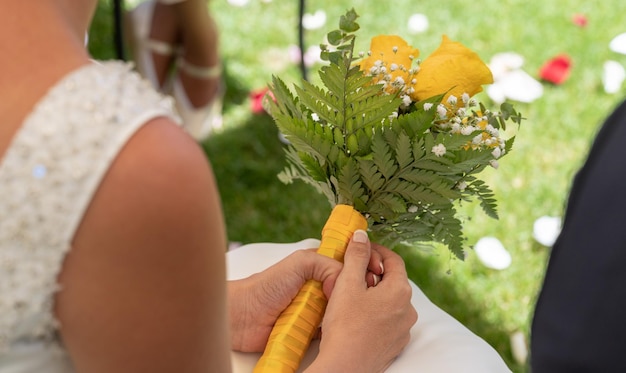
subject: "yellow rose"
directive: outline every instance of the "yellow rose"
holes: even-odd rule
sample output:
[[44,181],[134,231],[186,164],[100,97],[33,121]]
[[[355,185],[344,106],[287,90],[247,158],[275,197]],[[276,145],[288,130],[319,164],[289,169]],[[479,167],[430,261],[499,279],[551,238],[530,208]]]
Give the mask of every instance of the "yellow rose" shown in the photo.
[[370,56],[364,59],[360,63],[360,69],[366,74],[372,76],[375,83],[386,82],[385,89],[388,93],[398,92],[396,88],[405,88],[402,86],[410,84],[410,80],[412,76],[410,72],[413,62],[419,55],[419,50],[407,44],[407,42],[400,37],[395,35],[380,35],[375,37],[371,40],[370,51]]
[[413,86],[414,91],[410,96],[415,102],[448,92],[442,102],[446,102],[447,98],[453,94],[459,101],[463,93],[467,93],[470,97],[483,90],[481,85],[494,83],[491,71],[479,57],[478,55],[458,42],[454,42],[444,35],[442,42],[438,49],[423,61],[420,66],[420,70],[417,75],[417,83]]

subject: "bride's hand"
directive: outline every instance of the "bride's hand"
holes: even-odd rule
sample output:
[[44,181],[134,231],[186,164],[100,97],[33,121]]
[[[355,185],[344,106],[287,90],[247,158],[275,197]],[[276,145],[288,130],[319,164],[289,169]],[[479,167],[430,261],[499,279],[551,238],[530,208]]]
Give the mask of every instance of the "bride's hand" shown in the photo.
[[[342,268],[342,264],[336,260],[320,255],[312,249],[296,251],[276,264],[261,272],[244,279],[229,282],[228,286],[232,349],[237,351],[254,352],[259,352],[263,351],[270,333],[276,320],[283,310],[287,307],[306,281],[312,279],[322,282],[325,296],[329,298],[334,286],[337,277]],[[380,279],[383,271],[382,262],[382,257],[377,251],[373,249],[363,283],[373,287]]]
[[404,263],[400,256],[388,249],[374,246],[383,259],[384,273],[381,280],[376,287],[365,287],[360,280],[365,272],[372,249],[365,232],[356,231],[346,253],[344,267],[336,281],[333,295],[328,304],[322,326],[323,334],[321,339],[319,355],[306,372],[383,372],[404,348],[410,340],[410,330],[417,320],[417,314],[411,303],[412,290],[407,277]]

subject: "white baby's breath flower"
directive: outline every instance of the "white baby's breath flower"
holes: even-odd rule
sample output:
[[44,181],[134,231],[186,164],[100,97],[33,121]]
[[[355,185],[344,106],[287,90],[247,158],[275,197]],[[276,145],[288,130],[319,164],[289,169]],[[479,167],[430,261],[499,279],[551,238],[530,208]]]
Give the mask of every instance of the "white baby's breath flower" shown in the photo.
[[470,98],[469,94],[465,93],[463,93],[461,97],[464,104],[468,104],[469,100],[470,102]]
[[408,207],[408,212],[411,213],[416,213],[418,211],[418,207],[416,205],[412,205]]
[[393,49],[394,54],[395,53],[398,51],[398,47],[397,46],[393,46],[392,51]]
[[448,121],[440,123],[438,125],[440,129],[445,129],[443,130],[450,128],[451,125],[450,122],[446,122]]
[[399,68],[397,64],[393,63],[390,66],[390,71],[392,71],[392,72],[397,70]]
[[319,122],[320,119],[318,114],[316,113],[311,113],[311,118],[314,120],[312,121]]
[[501,149],[498,147],[496,147],[492,152],[492,154],[496,160],[497,159],[501,156]]
[[494,169],[498,169],[499,165],[498,161],[494,160],[492,160],[489,162],[490,164]]
[[475,131],[475,127],[474,127],[470,125],[462,127],[461,131],[461,135],[462,134],[466,136],[469,135]]
[[467,187],[467,183],[464,181],[460,181],[457,185],[457,189],[461,190],[459,191],[464,191]]
[[389,115],[389,119],[392,120],[398,118],[398,113],[399,112],[395,111],[393,112]]
[[462,117],[464,117],[466,113],[466,112],[465,108],[459,108],[457,111],[457,116]]
[[451,127],[451,132],[454,133],[460,133],[461,131],[461,126],[458,122],[454,122]]
[[423,108],[425,111],[429,111],[432,108],[433,104],[431,103],[424,103]]
[[437,107],[437,111],[441,119],[442,117],[442,119],[446,118],[447,114],[447,110],[445,106],[446,105],[440,104]]
[[408,106],[410,105],[412,101],[409,95],[403,95],[402,98],[403,106]]
[[401,87],[404,86],[405,83],[403,78],[401,77],[396,77],[396,78],[393,83],[393,86],[397,87]]
[[432,151],[437,157],[440,157],[446,154],[446,149],[444,145],[440,143],[440,144],[433,146]]
[[478,134],[472,139],[472,143],[476,145],[482,144],[483,138],[482,134]]
[[447,100],[448,104],[454,106],[457,104],[457,100],[456,96],[452,95],[450,95]]
[[495,137],[498,137],[499,135],[499,131],[490,124],[488,124],[485,129],[488,133]]

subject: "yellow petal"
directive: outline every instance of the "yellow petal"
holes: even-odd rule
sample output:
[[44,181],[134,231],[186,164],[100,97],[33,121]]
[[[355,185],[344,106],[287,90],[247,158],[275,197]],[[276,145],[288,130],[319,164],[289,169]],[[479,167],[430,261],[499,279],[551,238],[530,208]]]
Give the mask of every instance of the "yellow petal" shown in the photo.
[[[412,67],[413,62],[419,55],[419,50],[407,44],[405,40],[398,36],[394,35],[381,35],[374,37],[371,41],[370,49],[371,55],[360,62],[360,69],[368,75],[377,64],[385,67],[387,73],[391,75],[390,81],[393,81],[399,77],[408,85],[410,77],[409,71]],[[373,75],[374,82],[380,81],[384,77],[381,75]],[[392,72],[392,64],[398,67]]]
[[483,90],[481,85],[494,83],[491,71],[478,55],[458,42],[454,42],[444,35],[442,42],[438,49],[434,52],[421,63],[419,72],[417,76],[417,82],[414,86],[415,91],[411,96],[413,100],[418,101],[448,92],[443,102],[447,100],[448,96],[453,95],[459,99],[463,93],[467,93],[470,97]]

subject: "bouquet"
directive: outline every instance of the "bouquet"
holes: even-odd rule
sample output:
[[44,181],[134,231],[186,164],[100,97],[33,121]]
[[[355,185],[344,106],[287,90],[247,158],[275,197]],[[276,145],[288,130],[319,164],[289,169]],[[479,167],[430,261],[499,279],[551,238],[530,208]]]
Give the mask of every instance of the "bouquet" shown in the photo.
[[[334,209],[323,229],[319,253],[341,260],[354,229],[367,229],[374,240],[391,247],[399,243],[438,242],[445,244],[456,257],[463,259],[464,236],[456,208],[460,201],[478,200],[487,215],[497,219],[496,201],[492,190],[477,175],[487,167],[498,168],[498,161],[511,150],[514,138],[504,139],[502,133],[509,121],[519,125],[523,117],[508,103],[501,104],[499,111],[492,111],[472,97],[493,81],[490,70],[474,52],[444,36],[440,47],[423,61],[418,60],[419,51],[398,36],[384,35],[373,37],[368,54],[354,52],[357,14],[351,9],[340,19],[339,28],[327,34],[328,45],[322,45],[321,58],[329,62],[319,72],[323,88],[304,81],[292,93],[282,80],[274,76],[271,88],[274,100],[266,100],[266,106],[279,129],[291,143],[286,152],[288,166],[279,176],[286,184],[299,179],[313,186],[327,197]],[[277,321],[264,354],[254,372],[294,372],[321,321],[326,303],[320,284],[310,280]]]

